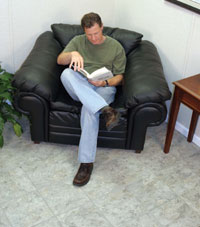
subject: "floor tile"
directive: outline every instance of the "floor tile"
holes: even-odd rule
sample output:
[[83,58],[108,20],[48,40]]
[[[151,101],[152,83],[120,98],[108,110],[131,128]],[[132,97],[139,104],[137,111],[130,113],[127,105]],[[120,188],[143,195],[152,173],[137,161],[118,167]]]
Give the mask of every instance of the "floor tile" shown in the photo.
[[170,188],[172,190],[179,196],[189,191],[189,195],[191,191],[191,193],[199,186],[200,182],[200,176],[197,175],[191,168],[187,166],[185,162],[183,162],[177,161],[176,165],[170,167],[160,171],[157,175],[158,179],[160,180],[165,184],[167,184]]
[[58,219],[59,219],[63,226],[72,227],[87,227],[91,226],[110,227],[114,227],[99,211],[94,205],[93,203],[89,202],[85,203],[83,203],[73,208],[69,208],[69,209],[65,211],[65,213],[58,215]]
[[[63,152],[57,152],[52,151],[50,155],[46,157],[46,150],[43,150],[39,153],[43,153],[45,158],[42,158],[38,160],[30,160],[24,165],[22,167],[36,187],[39,188],[45,185],[54,184],[58,181],[64,180],[62,181],[67,182],[68,182],[70,185],[73,180],[74,175],[76,170],[75,170],[78,166],[75,159],[73,157],[74,153],[73,151]],[[67,148],[70,150],[71,146],[70,148]]]
[[45,186],[45,187],[39,189],[39,192],[48,205],[48,206],[56,216],[63,213],[68,210],[73,209],[82,205],[83,204],[88,203],[89,201],[88,197],[84,194],[80,188],[76,187],[71,184],[70,185],[62,181],[61,181],[54,184]]
[[96,187],[96,193],[94,193],[95,189],[94,188],[93,193],[91,193],[92,189],[92,187],[89,189],[85,188],[84,191],[88,196],[94,203],[105,217],[109,220],[112,225],[117,226],[137,226],[137,220],[142,214],[143,216],[143,210],[141,210],[141,204],[136,197],[137,196],[133,193],[136,191],[132,190],[134,191],[128,189],[128,190],[122,185],[111,184],[107,183],[107,184],[104,183],[102,188],[99,191]]
[[45,221],[31,227],[65,227],[62,225],[61,224],[56,217],[53,217],[49,219],[50,220]]
[[187,142],[186,138],[179,133],[175,131],[171,148],[169,154],[164,154],[163,149],[166,131],[166,123],[156,127],[148,128],[144,150],[139,155],[133,151],[118,149],[98,148],[96,160],[91,178],[88,184],[83,187],[73,187],[72,182],[78,168],[77,155],[78,146],[47,143],[34,144],[30,139],[29,127],[27,121],[22,120],[24,128],[24,134],[19,138],[14,135],[11,126],[5,128],[5,146],[0,151],[0,227],[47,227],[76,227],[81,226],[119,227],[123,226],[128,227],[200,227],[200,213],[200,149],[196,145]]
[[200,214],[200,181],[198,185],[196,185],[196,182],[194,182],[196,186],[197,187],[195,187],[190,190],[185,191],[182,195],[181,198],[183,198],[184,201],[197,212]]
[[200,214],[196,212],[192,209],[188,205],[178,198],[170,201],[166,203],[161,206],[154,209],[151,213],[151,215],[163,226],[172,227],[190,227],[188,226],[195,227],[199,227],[200,221]]
[[14,200],[18,198],[18,197],[22,197],[24,194],[25,196],[27,192],[31,192],[36,190],[36,189],[30,180],[21,168],[12,169],[10,170],[1,170],[0,173],[0,207],[3,207],[8,202],[11,200]]
[[22,197],[18,197],[17,199],[9,201],[4,208],[5,213],[9,220],[12,226],[17,227],[27,226],[26,227],[32,226],[38,224],[43,221],[47,220],[53,216],[53,214],[42,198],[40,197],[38,193],[31,192],[29,193],[28,193]]
[[6,216],[4,211],[2,210],[4,209],[0,209],[0,227],[12,227],[9,221],[8,222],[8,218]]

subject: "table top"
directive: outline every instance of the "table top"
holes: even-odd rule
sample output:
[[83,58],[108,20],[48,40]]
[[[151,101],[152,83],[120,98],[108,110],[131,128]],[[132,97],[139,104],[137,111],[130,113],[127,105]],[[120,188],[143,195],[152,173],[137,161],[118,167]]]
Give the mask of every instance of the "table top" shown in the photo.
[[200,100],[200,74],[198,74],[193,76],[185,78],[184,79],[173,82],[174,85],[177,86],[189,94],[195,97],[199,100]]

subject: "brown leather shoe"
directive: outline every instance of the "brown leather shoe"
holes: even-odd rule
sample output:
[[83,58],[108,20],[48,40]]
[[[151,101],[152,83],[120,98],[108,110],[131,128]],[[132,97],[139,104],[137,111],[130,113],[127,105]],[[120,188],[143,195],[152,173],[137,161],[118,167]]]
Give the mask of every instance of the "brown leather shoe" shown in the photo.
[[120,117],[120,113],[116,110],[109,106],[106,106],[108,107],[104,107],[102,110],[102,113],[106,123],[106,127],[108,131],[109,131],[118,124]]
[[78,171],[73,181],[73,185],[80,186],[82,186],[88,183],[90,179],[91,174],[93,169],[93,163],[81,163]]

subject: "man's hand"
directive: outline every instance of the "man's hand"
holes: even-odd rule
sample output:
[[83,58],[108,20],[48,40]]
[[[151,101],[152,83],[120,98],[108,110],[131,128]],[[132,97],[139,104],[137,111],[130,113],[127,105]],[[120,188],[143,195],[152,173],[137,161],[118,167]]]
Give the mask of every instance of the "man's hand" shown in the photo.
[[78,53],[80,52],[74,51],[72,52],[71,53],[71,61],[69,67],[71,68],[73,64],[74,71],[78,70],[79,72],[82,67],[83,70],[84,64],[83,57]]
[[[116,75],[110,79],[108,81],[107,79],[109,86],[116,86],[123,83],[123,75],[121,74],[117,74],[119,75]],[[95,86],[99,87],[103,87],[106,86],[106,82],[104,80],[102,81],[96,81],[88,80],[89,82]]]
[[71,68],[73,64],[74,66],[74,71],[78,70],[79,72],[80,68],[83,68],[84,67],[84,63],[83,58],[79,53],[80,52],[74,51],[72,52],[63,52],[60,54],[59,55],[57,59],[57,63],[61,65],[69,65],[70,69]]
[[97,81],[89,80],[87,81],[97,87],[104,87],[105,85],[105,81]]

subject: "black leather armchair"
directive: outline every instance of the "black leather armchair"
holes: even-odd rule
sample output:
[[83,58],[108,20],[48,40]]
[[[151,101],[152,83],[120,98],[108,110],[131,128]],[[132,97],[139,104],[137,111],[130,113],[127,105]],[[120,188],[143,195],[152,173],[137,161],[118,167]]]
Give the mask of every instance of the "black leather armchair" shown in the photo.
[[[13,84],[17,89],[15,100],[15,106],[18,111],[28,115],[30,119],[31,135],[32,140],[37,143],[41,141],[69,144],[78,144],[81,131],[79,122],[81,103],[72,100],[63,87],[60,81],[60,76],[64,68],[56,63],[57,56],[74,36],[84,33],[79,25],[57,24],[51,25],[52,31],[45,32],[39,36],[30,54],[20,68],[15,74]],[[131,149],[135,150],[139,152],[143,149],[147,127],[156,126],[160,124],[165,120],[167,112],[165,102],[172,97],[164,76],[161,61],[155,46],[151,42],[142,40],[142,35],[138,33],[124,29],[105,27],[104,34],[108,35],[118,40],[124,48],[127,56],[127,63],[124,78],[124,85],[117,87],[117,92],[115,100],[111,105],[119,110],[122,116],[118,125],[109,132],[106,130],[104,120],[100,116],[100,126],[98,138],[98,146],[114,148]]]

